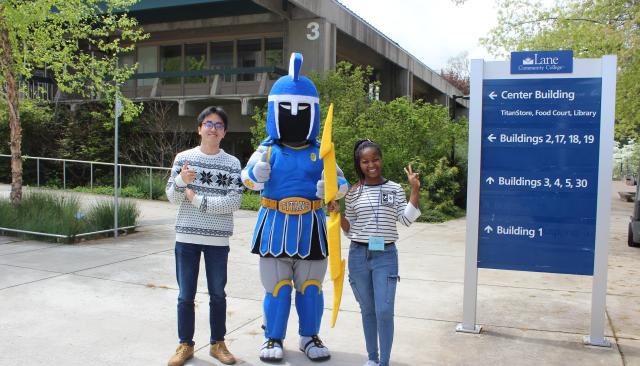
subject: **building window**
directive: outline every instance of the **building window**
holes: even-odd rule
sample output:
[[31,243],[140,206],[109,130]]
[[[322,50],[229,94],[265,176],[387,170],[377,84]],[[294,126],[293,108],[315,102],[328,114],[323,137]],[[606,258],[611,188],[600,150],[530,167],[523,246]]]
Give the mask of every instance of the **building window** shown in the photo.
[[[265,41],[265,66],[283,67],[284,60],[283,59],[284,54],[283,47],[283,38],[266,38]],[[269,79],[274,80],[281,76],[274,73],[269,73]]]
[[[206,70],[206,44],[202,44],[189,44],[185,45],[185,65],[186,71],[191,71]],[[187,77],[185,82],[190,83],[206,83],[207,79],[206,76],[194,76],[192,77]]]
[[[157,46],[147,46],[145,47],[138,47],[137,51],[138,65],[137,73],[150,73],[158,71],[158,67]],[[137,84],[139,86],[152,86],[155,80],[151,79],[138,79]]]
[[[180,44],[175,46],[164,46],[160,47],[160,51],[161,69],[162,72],[177,72],[182,71],[182,50]],[[170,77],[168,78],[163,78],[162,81],[163,84],[180,84],[181,80],[179,77]]]
[[130,52],[126,53],[120,54],[118,56],[118,65],[121,67],[126,66],[131,66],[135,63],[134,58],[134,54]]
[[[238,67],[243,68],[251,68],[261,66],[261,39],[252,39],[250,40],[242,40],[238,41]],[[238,81],[256,81],[256,73],[247,73],[245,74],[238,74]]]
[[[135,63],[135,55],[132,51],[127,53],[121,54],[118,55],[118,63],[119,67],[132,67]],[[127,88],[133,85],[135,83],[131,80],[128,80],[123,83],[123,87]]]
[[[234,50],[233,41],[225,41],[223,42],[214,42],[210,43],[210,69],[233,68],[234,66]],[[228,82],[232,82],[232,75],[224,75],[223,81]]]

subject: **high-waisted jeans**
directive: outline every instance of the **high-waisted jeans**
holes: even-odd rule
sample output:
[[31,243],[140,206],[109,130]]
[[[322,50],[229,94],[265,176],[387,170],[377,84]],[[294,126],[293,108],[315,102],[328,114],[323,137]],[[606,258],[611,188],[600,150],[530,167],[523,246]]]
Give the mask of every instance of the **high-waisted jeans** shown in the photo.
[[349,251],[348,263],[349,273],[349,281],[355,296],[360,306],[366,345],[369,360],[378,361],[380,366],[388,366],[393,341],[394,325],[394,304],[396,287],[399,280],[398,271],[398,259],[397,250],[394,244],[385,246],[384,251],[369,251],[366,245],[357,244],[352,242]]

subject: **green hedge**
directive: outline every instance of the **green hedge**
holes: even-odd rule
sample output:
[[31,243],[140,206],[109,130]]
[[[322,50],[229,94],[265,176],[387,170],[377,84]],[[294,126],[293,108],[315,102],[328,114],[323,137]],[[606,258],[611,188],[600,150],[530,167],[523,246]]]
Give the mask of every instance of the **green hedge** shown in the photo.
[[[23,197],[21,202],[14,207],[8,199],[0,199],[0,227],[53,234],[72,236],[83,233],[104,230],[113,228],[113,202],[101,202],[94,205],[85,210],[81,209],[78,197],[69,197],[53,193],[27,193]],[[135,226],[139,215],[138,209],[134,202],[122,201],[119,206],[119,227]],[[32,236],[39,239],[44,237]],[[13,235],[10,231],[6,233]]]
[[[421,175],[421,221],[438,222],[461,216],[466,203],[467,137],[468,123],[466,119],[451,120],[449,108],[426,100],[413,101],[406,98],[399,98],[389,101],[375,100],[368,92],[371,86],[376,87],[376,82],[372,82],[372,68],[355,67],[345,62],[340,62],[335,69],[322,75],[312,73],[308,76],[314,81],[319,93],[323,124],[330,103],[334,103],[333,139],[336,149],[336,158],[348,181],[354,185],[357,179],[354,167],[353,148],[356,141],[367,138],[381,145],[384,163],[383,174],[386,178],[405,185],[407,178],[403,168],[412,163],[413,170]],[[266,107],[256,109],[253,118],[258,125],[250,129],[253,135],[252,142],[257,146],[266,136]]]
[[252,192],[250,191],[246,191],[245,193],[244,191],[242,198],[241,209],[247,210],[258,211],[260,207],[261,203],[261,196],[257,193]]

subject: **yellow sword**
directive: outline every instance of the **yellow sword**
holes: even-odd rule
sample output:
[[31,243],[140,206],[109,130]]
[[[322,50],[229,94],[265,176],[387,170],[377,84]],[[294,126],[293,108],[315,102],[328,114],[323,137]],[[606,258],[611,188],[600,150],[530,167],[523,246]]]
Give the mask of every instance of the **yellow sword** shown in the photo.
[[[343,288],[345,269],[345,262],[341,256],[340,229],[340,212],[331,212],[327,224],[327,233],[329,257],[329,266],[331,279],[334,283],[334,293],[332,319],[332,326],[334,328],[339,310]],[[323,131],[320,149],[320,156],[323,160],[325,188],[325,203],[335,200],[338,189],[337,168],[335,154],[335,149],[332,138],[333,104],[330,104]]]

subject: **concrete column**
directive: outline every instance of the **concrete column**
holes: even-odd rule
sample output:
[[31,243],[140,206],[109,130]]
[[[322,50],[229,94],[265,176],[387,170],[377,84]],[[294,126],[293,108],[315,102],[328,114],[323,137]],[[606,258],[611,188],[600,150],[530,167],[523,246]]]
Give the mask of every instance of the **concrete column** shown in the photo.
[[[299,52],[303,54],[304,60],[302,70],[302,74],[307,74],[311,69],[321,73],[328,70],[335,68],[336,60],[336,37],[337,33],[335,25],[322,18],[310,18],[308,19],[293,20],[289,22],[288,33],[288,43],[287,48],[289,52]],[[288,54],[286,60],[288,66]]]
[[382,86],[380,94],[380,98],[383,100],[389,101],[399,97],[407,97],[413,100],[413,73],[392,63],[387,63],[381,74],[381,82]]
[[394,93],[396,98],[398,97],[405,96],[412,100],[413,98],[413,74],[408,70],[399,68],[397,74],[395,82],[395,91]]

